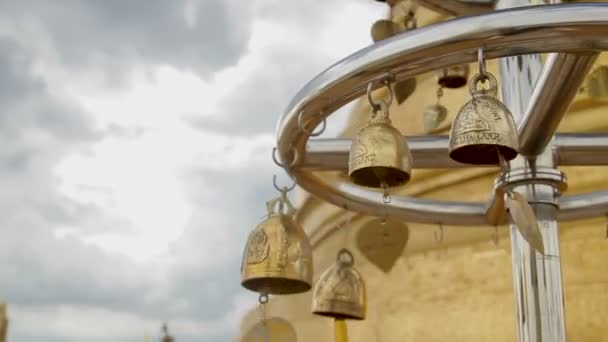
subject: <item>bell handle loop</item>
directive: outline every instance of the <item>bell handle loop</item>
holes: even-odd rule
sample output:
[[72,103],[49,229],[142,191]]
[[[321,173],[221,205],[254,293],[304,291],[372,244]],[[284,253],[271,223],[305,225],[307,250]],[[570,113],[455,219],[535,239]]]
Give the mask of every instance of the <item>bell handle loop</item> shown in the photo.
[[299,111],[301,112],[298,115],[298,125],[301,131],[305,133],[310,137],[315,137],[319,136],[324,133],[327,124],[326,123],[326,119],[324,116],[322,122],[322,127],[317,132],[311,131],[305,128],[302,121],[302,117],[303,111]]
[[384,112],[384,108],[386,108],[386,115],[388,115],[388,109],[391,105],[394,99],[393,91],[389,79],[385,79],[381,82],[387,87],[389,96],[388,100],[374,100],[372,97],[372,90],[374,82],[370,82],[367,87],[367,93],[368,101],[371,107],[374,114],[381,110]]
[[[483,73],[479,73],[474,76],[469,83],[469,93],[474,97],[488,95],[496,98],[498,89],[497,86],[497,81],[493,74],[489,73],[481,74]],[[481,83],[486,83],[484,82],[489,79],[490,85],[488,89],[478,89],[477,85]]]
[[297,163],[299,158],[299,154],[297,150],[298,149],[292,148],[292,149],[294,157],[293,157],[292,161],[288,164],[284,164],[278,161],[276,154],[278,148],[274,147],[272,151],[272,158],[275,164],[280,167],[286,170],[293,168]]
[[340,264],[348,266],[350,266],[354,265],[354,257],[351,252],[347,249],[343,248],[338,251],[336,262]]
[[284,213],[281,207],[281,214],[288,216],[292,216],[296,211],[295,207],[292,204],[289,200],[286,194],[286,192],[285,192],[281,194],[281,204],[285,206],[287,210]]

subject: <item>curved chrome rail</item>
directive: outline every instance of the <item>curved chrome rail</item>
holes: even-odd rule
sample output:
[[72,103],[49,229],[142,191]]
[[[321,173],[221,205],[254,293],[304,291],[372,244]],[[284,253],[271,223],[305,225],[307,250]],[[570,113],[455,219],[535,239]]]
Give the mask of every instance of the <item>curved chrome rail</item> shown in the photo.
[[[313,174],[311,169],[339,170],[345,168],[349,141],[341,139],[308,141],[308,134],[299,129],[298,118],[307,127],[314,128],[337,109],[365,94],[368,83],[388,78],[398,81],[437,69],[476,61],[478,48],[483,48],[487,59],[526,54],[558,52],[545,67],[543,80],[534,92],[547,102],[557,102],[549,106],[541,105],[539,96],[534,96],[519,125],[520,141],[525,141],[530,153],[542,151],[553,134],[554,130],[583,79],[555,84],[550,75],[558,72],[562,75],[570,71],[585,72],[595,59],[597,52],[608,49],[608,4],[589,3],[529,7],[498,11],[473,17],[458,18],[404,33],[368,47],[340,61],[317,76],[294,97],[277,126],[277,148],[281,157],[288,161],[294,147],[302,158],[290,171],[301,187],[323,199],[339,206],[373,215],[384,215],[397,217],[410,222],[439,223],[458,225],[482,225],[494,222],[495,213],[500,202],[493,198],[487,203],[446,202],[392,195],[392,203],[385,205],[379,192],[356,186],[345,180],[330,183]],[[584,153],[599,150],[608,151],[608,135],[589,137],[582,135],[556,135],[554,148],[557,161],[570,165],[608,165],[608,157],[591,159]],[[447,139],[443,137],[417,137],[409,140],[415,167],[463,167],[447,158]],[[562,198],[559,218],[565,220],[601,215],[608,213],[608,192],[596,192],[583,195]],[[530,136],[530,127],[521,123],[538,124],[540,117],[552,120],[544,136]],[[382,86],[382,82],[374,82],[376,87]]]

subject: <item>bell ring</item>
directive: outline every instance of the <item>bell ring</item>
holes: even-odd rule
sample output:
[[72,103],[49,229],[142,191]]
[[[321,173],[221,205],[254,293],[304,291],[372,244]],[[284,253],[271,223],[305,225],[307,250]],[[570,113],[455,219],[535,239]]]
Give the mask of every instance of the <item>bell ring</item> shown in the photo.
[[366,313],[366,289],[364,281],[361,275],[354,267],[354,258],[350,251],[343,249],[338,252],[336,263],[323,273],[315,286],[313,294],[312,313],[319,315],[331,317],[338,319],[347,319],[364,320]]
[[393,187],[403,185],[409,181],[411,173],[411,157],[408,145],[398,130],[392,126],[388,114],[388,105],[384,102],[380,102],[380,115],[374,114],[371,120],[365,125],[361,129],[353,140],[349,156],[349,176],[356,185],[376,188]]
[[[452,125],[449,143],[449,156],[454,160],[461,163],[477,165],[498,165],[500,160],[499,154],[507,161],[515,158],[518,153],[518,141],[515,123],[511,113],[503,103],[496,99],[497,93],[497,82],[492,74],[486,73],[485,75],[479,74],[475,75],[468,85],[472,97],[459,111]],[[490,84],[489,89],[477,89],[477,85],[487,79]]]
[[[312,287],[313,266],[312,255],[312,248],[307,236],[302,228],[293,218],[293,208],[283,191],[280,198],[267,202],[269,217],[259,224],[250,234],[243,256],[241,271],[242,286],[255,292],[267,294],[290,294],[306,292]],[[282,207],[286,204],[291,210],[286,213],[282,213]],[[274,212],[274,205],[277,201],[280,205],[278,212]]]
[[446,119],[447,115],[447,108],[442,105],[438,104],[434,104],[429,106],[424,110],[423,115],[423,124],[425,133],[430,133],[439,127],[440,123]]
[[460,88],[466,85],[468,81],[469,71],[469,67],[467,63],[463,65],[459,65],[453,66],[446,68],[441,69],[437,71],[437,81],[440,86],[446,88],[452,88],[450,89]]

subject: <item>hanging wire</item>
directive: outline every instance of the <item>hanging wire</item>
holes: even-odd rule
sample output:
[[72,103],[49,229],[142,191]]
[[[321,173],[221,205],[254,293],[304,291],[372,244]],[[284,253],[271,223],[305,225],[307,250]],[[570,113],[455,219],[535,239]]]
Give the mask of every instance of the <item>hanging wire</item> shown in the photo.
[[270,336],[269,331],[266,320],[266,306],[269,300],[269,297],[267,293],[260,293],[258,300],[259,304],[260,318],[260,322],[262,323],[263,329],[262,328],[263,340],[266,342],[270,342]]
[[438,229],[434,234],[435,238],[435,241],[439,243],[443,242],[444,236],[444,228],[442,223],[440,221]]
[[371,107],[374,114],[376,114],[378,111],[388,109],[391,105],[394,99],[393,91],[388,77],[381,82],[387,87],[389,96],[388,100],[374,100],[372,96],[372,90],[374,82],[373,81],[369,83],[367,89],[367,93],[368,101]]
[[478,63],[479,73],[481,77],[482,82],[484,82],[488,79],[488,75],[486,67],[486,62],[484,54],[483,48],[479,48],[478,51]]
[[498,227],[496,224],[494,227],[494,231],[492,235],[492,241],[495,247],[499,245],[499,238]]

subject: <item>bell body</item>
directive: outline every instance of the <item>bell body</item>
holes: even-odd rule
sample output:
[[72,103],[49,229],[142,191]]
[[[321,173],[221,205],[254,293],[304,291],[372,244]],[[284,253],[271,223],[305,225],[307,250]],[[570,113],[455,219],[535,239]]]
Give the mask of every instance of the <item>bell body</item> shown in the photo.
[[496,99],[496,81],[492,75],[488,74],[490,81],[490,88],[486,90],[475,90],[476,85],[480,80],[482,76],[476,75],[470,84],[472,98],[461,108],[453,122],[450,134],[449,154],[452,159],[461,163],[480,165],[496,165],[500,162],[499,152],[507,160],[513,160],[518,155],[518,141],[514,119],[506,106]]
[[469,71],[469,66],[466,64],[460,65],[453,66],[446,68],[440,69],[437,73],[437,80],[439,85],[443,87],[452,89],[456,88],[460,88],[466,85],[468,81]]
[[277,214],[272,214],[255,228],[250,234],[244,254],[241,271],[242,286],[250,290],[261,293],[276,294],[288,294],[306,292],[311,288],[313,271],[312,254],[312,249],[309,241],[301,226],[294,221],[291,215]]
[[355,184],[368,187],[380,188],[384,186],[392,187],[403,185],[409,181],[411,173],[411,158],[408,145],[401,135],[399,131],[390,124],[390,119],[373,120],[364,126],[353,140],[349,156],[349,176]]
[[364,281],[361,275],[354,267],[354,260],[351,253],[344,249],[339,252],[337,262],[322,274],[315,287],[313,295],[312,312],[318,315],[327,316],[339,319],[352,319],[361,320],[365,318],[366,312],[366,289]]

